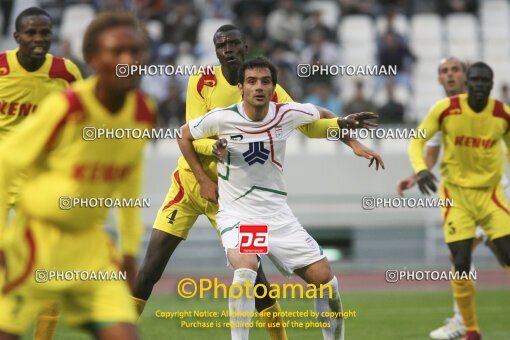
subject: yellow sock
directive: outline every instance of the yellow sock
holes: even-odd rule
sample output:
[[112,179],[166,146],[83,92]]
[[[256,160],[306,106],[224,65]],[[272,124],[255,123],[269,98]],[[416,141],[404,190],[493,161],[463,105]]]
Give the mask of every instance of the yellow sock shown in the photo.
[[42,309],[37,318],[35,328],[34,336],[34,340],[51,340],[55,333],[57,322],[59,318],[59,313],[58,308],[56,303],[49,303]]
[[[287,340],[287,337],[285,329],[283,326],[283,319],[281,315],[281,309],[277,300],[274,305],[263,310],[261,314],[263,313],[262,319],[265,324],[271,340]],[[270,324],[274,327],[268,327],[267,324]],[[275,327],[278,323],[280,327]],[[273,312],[275,316],[273,318]]]
[[475,287],[473,281],[469,280],[453,280],[451,282],[453,289],[453,294],[458,306],[466,327],[466,330],[471,331],[479,331],[479,328],[476,315],[475,308]]
[[135,304],[138,315],[139,316],[142,314],[146,304],[146,300],[140,299],[133,296],[132,297],[132,298]]

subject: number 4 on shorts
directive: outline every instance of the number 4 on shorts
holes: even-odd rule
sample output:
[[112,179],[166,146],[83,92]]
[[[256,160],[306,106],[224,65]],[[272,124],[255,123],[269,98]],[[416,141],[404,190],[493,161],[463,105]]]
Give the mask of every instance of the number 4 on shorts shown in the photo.
[[175,220],[177,212],[177,209],[175,209],[175,210],[168,214],[166,217],[168,219],[168,223],[171,224],[173,224]]

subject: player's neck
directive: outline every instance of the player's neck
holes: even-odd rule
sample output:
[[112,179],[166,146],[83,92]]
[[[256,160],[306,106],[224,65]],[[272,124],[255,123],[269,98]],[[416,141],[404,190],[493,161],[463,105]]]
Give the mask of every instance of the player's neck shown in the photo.
[[468,99],[467,101],[469,106],[473,111],[478,113],[480,112],[487,106],[489,98],[488,97],[480,100],[477,99],[468,95]]
[[237,85],[238,81],[238,72],[237,68],[229,67],[222,65],[221,67],[221,71],[224,77],[230,85]]
[[450,97],[460,95],[466,93],[466,89],[463,88],[457,91],[447,91],[445,90],[446,93],[448,97]]
[[116,93],[116,92],[106,88],[102,82],[98,81],[95,89],[94,93],[98,101],[113,115],[117,114],[123,106],[126,99],[127,93]]
[[247,103],[244,100],[242,103],[244,112],[247,117],[252,121],[262,121],[266,116],[268,112],[269,108],[269,103],[265,106],[259,107],[252,106]]
[[17,59],[20,65],[26,70],[30,72],[36,71],[37,70],[44,64],[45,60],[46,59],[34,59],[29,56],[22,55],[19,50],[16,54]]

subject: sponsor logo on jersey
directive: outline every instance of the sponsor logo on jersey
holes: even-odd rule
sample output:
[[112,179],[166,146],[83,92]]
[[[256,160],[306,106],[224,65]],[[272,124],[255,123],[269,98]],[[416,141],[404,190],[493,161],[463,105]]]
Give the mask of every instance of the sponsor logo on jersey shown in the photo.
[[106,164],[96,163],[81,163],[75,165],[72,172],[72,177],[76,180],[82,182],[96,183],[103,182],[109,183],[107,182],[119,181],[124,179],[131,173],[132,167],[131,165]]
[[209,87],[213,87],[217,84],[216,83],[215,79],[205,79],[204,81],[204,85]]
[[496,144],[496,140],[480,138],[480,137],[461,136],[457,136],[455,139],[455,146],[462,146],[475,148],[479,148],[488,149],[492,147]]
[[235,141],[239,141],[243,140],[243,135],[239,134],[240,135],[234,135],[230,136],[230,139]]
[[8,70],[9,71],[7,67],[0,67],[0,75],[4,75],[8,74]]
[[247,163],[251,166],[252,164],[257,163],[264,164],[265,162],[269,157],[269,155],[270,151],[264,148],[264,142],[253,142],[249,143],[249,150],[243,153],[244,158]]
[[27,116],[32,113],[37,109],[37,105],[30,103],[9,102],[5,101],[0,101],[0,114],[6,115],[23,116]]

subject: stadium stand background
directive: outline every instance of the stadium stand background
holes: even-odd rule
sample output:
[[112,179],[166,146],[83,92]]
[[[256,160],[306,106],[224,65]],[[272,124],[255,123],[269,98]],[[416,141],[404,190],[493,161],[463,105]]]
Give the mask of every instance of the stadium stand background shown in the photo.
[[[87,73],[81,53],[82,38],[85,28],[98,11],[110,8],[128,8],[136,11],[151,37],[152,63],[186,65],[209,65],[217,63],[212,42],[212,34],[220,25],[234,22],[246,31],[251,56],[261,54],[268,56],[278,65],[280,82],[296,100],[317,100],[337,108],[339,114],[353,113],[343,111],[355,96],[357,82],[363,82],[364,99],[377,110],[388,102],[388,92],[393,92],[393,101],[403,106],[403,116],[385,119],[384,128],[412,128],[423,118],[432,104],[445,95],[437,82],[437,65],[442,56],[454,55],[468,62],[484,60],[495,70],[495,82],[492,95],[508,102],[508,94],[504,98],[501,88],[510,82],[510,3],[503,0],[415,1],[326,1],[205,0],[185,1],[144,0],[45,1],[2,1],[2,22],[6,21],[6,10],[12,5],[11,22],[0,42],[2,51],[16,46],[12,36],[14,18],[22,9],[34,5],[41,6],[50,12],[55,20],[53,53],[73,59]],[[362,196],[396,197],[395,189],[398,180],[410,174],[406,140],[364,140],[365,144],[377,150],[385,160],[387,170],[378,172],[368,169],[366,161],[355,157],[350,150],[339,143],[307,139],[297,134],[288,142],[286,172],[290,205],[303,224],[319,241],[340,268],[368,268],[382,266],[388,263],[412,266],[446,267],[448,263],[437,209],[379,209],[368,211],[361,209]],[[297,64],[316,62],[349,65],[375,65],[380,61],[381,49],[385,44],[388,28],[393,32],[393,43],[407,50],[396,57],[403,63],[397,79],[381,79],[370,77],[299,78],[296,73]],[[175,140],[160,140],[149,146],[146,154],[145,197],[151,197],[151,208],[144,210],[143,217],[147,228],[146,243],[153,220],[170,184],[170,175],[180,154]],[[178,249],[170,264],[172,271],[205,270],[224,266],[224,254],[218,238],[205,219],[199,219],[187,242]],[[179,127],[184,118],[186,77],[161,77],[144,78],[143,88],[156,97],[160,105],[159,126]],[[497,266],[487,249],[480,247],[475,255],[476,265]],[[417,189],[409,191],[409,197],[420,197]],[[113,231],[114,221],[111,217],[109,226]]]

